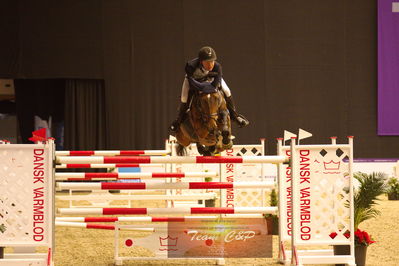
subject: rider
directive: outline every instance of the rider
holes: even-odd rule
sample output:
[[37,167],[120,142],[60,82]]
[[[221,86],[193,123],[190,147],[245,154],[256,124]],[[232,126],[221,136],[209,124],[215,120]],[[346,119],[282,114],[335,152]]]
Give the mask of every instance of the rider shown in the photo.
[[176,132],[179,126],[183,121],[187,112],[192,94],[193,91],[198,90],[206,92],[214,91],[219,88],[223,91],[231,119],[237,123],[241,128],[246,126],[250,123],[245,117],[237,113],[230,90],[222,77],[222,69],[220,64],[216,60],[217,58],[214,49],[208,46],[205,46],[199,50],[198,57],[188,62],[185,67],[186,76],[183,82],[181,96],[181,102],[178,111],[177,119],[171,124],[170,129],[172,132]]

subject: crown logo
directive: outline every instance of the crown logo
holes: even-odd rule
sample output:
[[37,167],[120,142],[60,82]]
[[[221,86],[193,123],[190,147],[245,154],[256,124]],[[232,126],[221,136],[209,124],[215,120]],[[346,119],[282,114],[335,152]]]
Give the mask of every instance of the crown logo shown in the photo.
[[324,162],[324,166],[325,170],[339,170],[340,166],[340,161],[336,162],[335,163],[332,159],[330,162]]
[[173,238],[168,235],[166,238],[159,237],[160,243],[160,251],[177,251],[177,243],[178,237],[174,238]]

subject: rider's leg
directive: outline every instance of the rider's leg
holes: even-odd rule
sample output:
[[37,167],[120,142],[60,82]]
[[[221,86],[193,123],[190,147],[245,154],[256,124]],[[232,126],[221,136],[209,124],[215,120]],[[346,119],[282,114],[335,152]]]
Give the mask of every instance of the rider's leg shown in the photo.
[[232,97],[231,92],[223,78],[221,81],[221,87],[224,93],[227,105],[228,111],[229,109],[231,119],[236,122],[239,126],[240,127],[244,127],[249,125],[249,121],[243,116],[239,114],[236,110],[236,108]]
[[187,78],[185,78],[183,82],[181,96],[181,102],[178,109],[178,113],[177,117],[172,123],[170,126],[170,130],[173,132],[176,132],[180,125],[183,121],[185,118],[185,117],[188,107],[189,88],[189,84]]

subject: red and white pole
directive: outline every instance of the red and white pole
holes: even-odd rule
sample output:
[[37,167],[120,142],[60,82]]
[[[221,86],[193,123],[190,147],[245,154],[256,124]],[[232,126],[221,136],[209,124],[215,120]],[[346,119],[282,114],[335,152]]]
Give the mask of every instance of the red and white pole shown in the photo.
[[163,164],[168,163],[181,163],[185,164],[206,163],[282,163],[287,161],[287,157],[283,156],[211,156],[142,156],[111,157],[107,156],[59,156],[56,160],[58,164],[97,164],[120,163],[146,164],[159,163]]

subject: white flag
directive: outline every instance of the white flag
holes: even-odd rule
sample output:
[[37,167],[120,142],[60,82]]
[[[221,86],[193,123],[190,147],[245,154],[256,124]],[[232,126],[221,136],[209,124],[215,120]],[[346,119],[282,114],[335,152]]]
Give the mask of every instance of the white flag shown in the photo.
[[312,135],[313,137],[312,133],[306,131],[300,128],[298,134],[298,146],[302,138],[303,139],[310,138]]
[[299,129],[298,137],[298,141],[299,140],[311,137],[312,135],[311,133],[306,131],[302,129]]
[[284,142],[287,140],[289,140],[293,137],[297,137],[297,135],[288,131],[284,130]]

